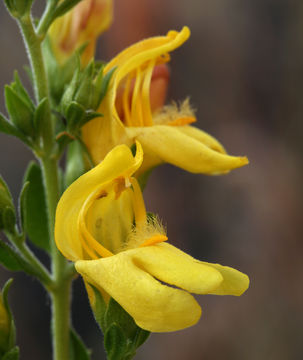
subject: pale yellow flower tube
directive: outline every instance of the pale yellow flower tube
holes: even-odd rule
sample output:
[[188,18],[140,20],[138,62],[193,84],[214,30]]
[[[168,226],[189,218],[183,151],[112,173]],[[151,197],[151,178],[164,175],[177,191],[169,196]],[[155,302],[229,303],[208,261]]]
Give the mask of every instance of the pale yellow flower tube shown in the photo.
[[139,169],[141,173],[152,167],[164,162],[168,162],[185,170],[195,173],[212,174],[222,174],[248,163],[247,157],[228,156],[222,145],[213,137],[199,129],[189,125],[197,120],[187,100],[180,106],[165,106],[159,109],[152,109],[151,104],[151,90],[153,86],[153,74],[156,68],[168,62],[170,58],[169,53],[183,44],[190,37],[190,30],[185,26],[180,32],[171,31],[165,36],[149,38],[131,46],[123,51],[107,64],[105,68],[105,73],[116,67],[106,96],[99,110],[104,114],[104,118],[96,118],[83,127],[83,139],[89,150],[95,163],[98,164],[104,157],[108,151],[118,144],[123,143],[130,145],[137,140],[142,144],[145,155],[143,166]]
[[[142,194],[137,182],[133,175],[142,164],[143,156],[142,146],[138,142],[135,157],[126,145],[116,146],[99,165],[76,180],[64,193],[59,201],[56,213],[55,240],[58,247],[65,257],[75,262],[75,266],[86,282],[112,297],[132,316],[137,325],[144,329],[155,332],[175,331],[194,325],[200,318],[201,308],[190,293],[203,294],[240,295],[247,289],[249,281],[246,275],[234,269],[215,264],[201,262],[184,253],[168,243],[164,228],[157,220],[152,220],[147,217]],[[94,307],[94,301],[90,294],[91,303]]]

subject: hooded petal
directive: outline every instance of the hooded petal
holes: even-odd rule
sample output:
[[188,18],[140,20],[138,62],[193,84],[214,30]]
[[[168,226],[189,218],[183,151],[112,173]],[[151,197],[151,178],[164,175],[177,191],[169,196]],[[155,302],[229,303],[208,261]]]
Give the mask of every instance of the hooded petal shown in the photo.
[[116,178],[123,177],[130,177],[140,166],[143,159],[142,147],[138,143],[136,155],[134,158],[129,148],[125,145],[121,145],[114,148],[99,165],[94,168],[77,179],[63,194],[58,204],[56,212],[55,239],[57,246],[64,256],[71,260],[77,260],[83,258],[83,253],[80,238],[80,232],[78,228],[78,221],[80,212],[87,198],[95,191],[107,185]]
[[247,275],[235,269],[217,264],[213,264],[205,262],[199,262],[211,267],[219,271],[222,276],[223,276],[223,280],[216,290],[209,292],[209,294],[220,295],[230,295],[239,296],[243,294],[247,290],[249,286],[249,279]]
[[132,257],[130,251],[125,251],[111,257],[97,260],[80,260],[75,263],[77,271],[83,276],[85,280],[92,284],[102,288],[120,304],[134,319],[138,326],[144,329],[154,332],[166,332],[179,330],[193,325],[199,320],[201,313],[200,307],[193,297],[187,292],[164,285],[138,266]]
[[[247,157],[240,157],[230,156],[223,153],[223,148],[212,138],[206,136],[206,133],[190,130],[186,127],[181,127],[181,131],[178,127],[163,125],[155,125],[151,127],[130,127],[126,128],[128,135],[134,139],[137,139],[142,144],[145,154],[153,153],[157,156],[164,162],[170,163],[190,172],[209,174],[213,175],[225,173],[231,170],[242,166],[248,163]],[[211,147],[215,147],[214,151]]]
[[219,271],[212,267],[198,261],[179,250],[175,251],[175,247],[167,243],[162,243],[157,245],[134,249],[129,252],[132,256],[133,260],[139,267],[158,279],[168,284],[176,286],[193,293],[204,294],[214,291],[218,288],[223,280],[223,278]]

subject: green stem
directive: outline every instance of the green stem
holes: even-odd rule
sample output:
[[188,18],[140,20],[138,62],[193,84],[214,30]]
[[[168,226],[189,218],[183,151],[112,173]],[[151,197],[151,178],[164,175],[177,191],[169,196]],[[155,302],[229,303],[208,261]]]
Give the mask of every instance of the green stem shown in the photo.
[[14,242],[15,245],[20,252],[23,256],[37,271],[40,275],[44,285],[47,289],[51,288],[53,285],[53,281],[49,273],[44,266],[35,256],[27,246],[24,242],[18,243],[19,242]]
[[54,239],[55,211],[60,196],[58,174],[58,163],[53,155],[53,151],[55,144],[54,128],[49,105],[50,101],[47,78],[41,46],[42,38],[37,33],[33,25],[31,16],[19,20],[19,25],[23,35],[33,73],[35,94],[38,103],[44,98],[48,98],[48,107],[43,126],[43,151],[40,156],[40,160],[45,188],[49,222],[49,229],[51,241],[52,273],[54,287],[50,289],[52,302],[52,325],[53,347],[53,360],[69,360],[69,339],[70,317],[70,293],[71,277],[67,275],[67,262],[56,247]]
[[52,1],[48,1],[46,8],[41,18],[37,27],[37,34],[40,36],[44,37],[53,20],[53,15],[55,8],[56,10],[57,2],[59,1],[53,0]]

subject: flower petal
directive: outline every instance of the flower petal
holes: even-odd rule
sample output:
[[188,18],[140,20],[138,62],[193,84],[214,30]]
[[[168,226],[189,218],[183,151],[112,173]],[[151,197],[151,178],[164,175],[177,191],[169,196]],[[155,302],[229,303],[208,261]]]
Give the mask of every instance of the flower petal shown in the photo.
[[247,290],[249,286],[249,279],[247,275],[235,269],[217,264],[213,264],[205,262],[201,262],[201,263],[211,267],[219,271],[223,277],[223,280],[218,288],[214,291],[209,292],[209,294],[220,295],[230,295],[239,296],[243,294]]
[[188,293],[182,290],[172,288],[162,284],[138,266],[131,256],[130,251],[125,251],[114,256],[97,260],[80,260],[75,263],[76,269],[86,280],[92,284],[102,288],[120,304],[134,319],[138,326],[144,329],[154,332],[166,332],[179,330],[193,325],[199,320],[201,313],[201,308],[192,296]]
[[198,261],[179,250],[176,252],[175,247],[167,243],[162,243],[157,245],[134,249],[130,251],[135,263],[142,269],[143,269],[158,279],[168,284],[176,286],[193,293],[204,294],[214,291],[218,288],[223,280],[223,278],[219,271],[212,267]]
[[80,235],[77,227],[79,214],[86,200],[96,189],[101,188],[115,179],[119,177],[129,177],[139,168],[143,159],[143,153],[140,144],[137,144],[137,151],[134,158],[130,149],[125,145],[116,146],[105,158],[101,163],[94,168],[77,179],[63,194],[58,204],[56,212],[55,239],[57,246],[64,256],[73,261],[83,258],[83,254],[80,239]]
[[202,137],[198,139],[188,135],[183,130],[183,132],[172,126],[162,125],[156,125],[151,127],[130,127],[126,128],[128,135],[134,139],[137,139],[142,145],[145,153],[153,153],[159,157],[162,161],[170,163],[190,172],[195,173],[201,173],[215,175],[225,173],[233,169],[246,165],[248,161],[246,157],[240,157],[230,156],[214,150],[208,147],[209,141],[205,144],[200,141]]

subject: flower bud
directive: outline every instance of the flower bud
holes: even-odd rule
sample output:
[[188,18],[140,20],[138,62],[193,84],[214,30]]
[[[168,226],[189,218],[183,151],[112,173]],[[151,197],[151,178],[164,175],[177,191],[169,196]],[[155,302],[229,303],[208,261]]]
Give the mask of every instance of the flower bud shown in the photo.
[[70,11],[63,16],[57,19],[52,25],[49,32],[53,50],[59,63],[64,63],[68,57],[72,55],[74,51],[84,44],[88,44],[82,53],[81,60],[82,65],[87,65],[94,56],[97,38],[103,32],[109,27],[112,21],[112,0],[83,0]]
[[9,336],[11,328],[11,323],[9,315],[7,310],[5,306],[4,305],[2,295],[0,297],[0,352],[6,351],[7,349],[7,345],[9,340]]
[[11,230],[12,230],[15,224],[15,211],[10,192],[9,191],[6,184],[2,178],[0,176],[0,230],[4,229]]

